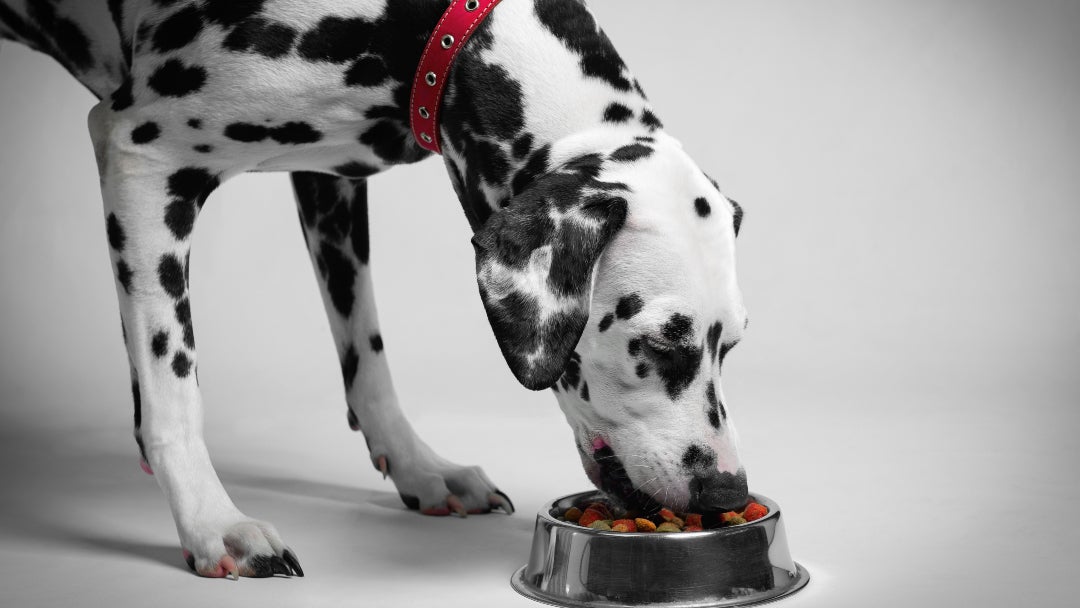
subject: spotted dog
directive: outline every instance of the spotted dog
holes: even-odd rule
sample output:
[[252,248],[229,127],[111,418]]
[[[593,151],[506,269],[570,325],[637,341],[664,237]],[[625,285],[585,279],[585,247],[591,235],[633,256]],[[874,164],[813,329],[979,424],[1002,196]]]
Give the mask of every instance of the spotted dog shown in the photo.
[[[154,474],[169,503],[188,564],[203,576],[303,574],[295,555],[272,525],[246,516],[234,505],[215,473],[201,431],[203,416],[188,282],[191,235],[206,198],[225,180],[247,171],[291,171],[302,230],[313,260],[341,365],[351,428],[364,431],[373,465],[391,476],[406,506],[432,516],[514,509],[480,468],[460,466],[441,458],[419,438],[399,409],[379,328],[370,276],[366,180],[380,171],[426,158],[408,129],[410,87],[423,45],[449,0],[0,0],[0,34],[53,56],[99,98],[88,120],[100,172],[105,220],[132,379],[135,437],[145,470]],[[572,429],[587,475],[598,487],[637,508],[725,509],[745,501],[747,485],[719,379],[724,356],[743,334],[747,318],[736,282],[734,245],[742,214],[666,132],[637,81],[580,0],[507,0],[497,7],[464,48],[450,75],[440,123],[445,165],[472,230],[479,292],[497,341],[513,375],[528,389],[552,389]]]

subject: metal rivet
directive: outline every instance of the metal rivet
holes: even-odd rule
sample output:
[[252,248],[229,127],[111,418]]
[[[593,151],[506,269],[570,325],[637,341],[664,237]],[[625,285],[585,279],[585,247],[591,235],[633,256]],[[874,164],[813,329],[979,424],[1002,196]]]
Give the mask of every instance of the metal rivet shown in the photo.
[[449,49],[452,45],[454,41],[454,37],[449,34],[445,34],[441,39],[441,45],[443,49]]
[[478,0],[468,0],[465,5],[465,9],[470,12],[475,10],[478,8],[479,4]]
[[433,86],[437,83],[437,77],[435,73],[430,71],[425,74],[425,80],[428,85]]
[[422,140],[426,143],[431,143],[432,141],[432,137],[426,133],[421,133],[420,136]]
[[418,110],[419,115],[424,119],[426,119],[430,118],[430,114],[426,107],[421,106]]

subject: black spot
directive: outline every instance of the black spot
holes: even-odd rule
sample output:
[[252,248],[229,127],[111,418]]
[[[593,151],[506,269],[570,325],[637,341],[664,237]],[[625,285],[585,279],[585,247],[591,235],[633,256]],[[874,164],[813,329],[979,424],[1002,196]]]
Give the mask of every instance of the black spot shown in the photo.
[[169,295],[177,299],[181,298],[185,292],[186,286],[183,267],[179,259],[174,254],[166,254],[161,257],[158,268],[158,275],[160,284]]
[[743,208],[735,201],[729,198],[729,200],[733,208],[733,222],[735,235],[738,236],[743,218]]
[[611,154],[610,160],[618,162],[632,162],[649,157],[654,152],[653,148],[639,143],[633,144],[621,147]]
[[118,280],[125,291],[125,293],[130,294],[131,281],[133,273],[130,268],[124,260],[119,260],[116,265],[116,275]]
[[709,350],[710,359],[715,358],[722,334],[723,326],[721,322],[717,321],[710,326],[707,333],[706,343]]
[[201,129],[203,124],[202,120],[197,118],[190,118],[186,123],[190,128],[195,129]]
[[[714,382],[711,379],[706,386],[706,397],[708,405],[707,409],[707,413],[710,424],[715,428],[719,429],[721,417],[719,410],[719,403]],[[726,412],[724,417],[726,418]]]
[[237,141],[248,143],[263,141],[269,136],[269,129],[264,126],[247,123],[233,123],[226,126],[224,130],[225,137]]
[[634,116],[634,112],[628,107],[620,103],[614,102],[609,105],[605,110],[603,118],[605,122],[619,123],[623,123],[628,121]]
[[650,368],[646,363],[642,362],[637,364],[635,371],[636,375],[640,378],[644,378],[648,376]]
[[646,143],[656,143],[656,138],[649,136],[635,136],[635,141]]
[[148,86],[162,96],[171,97],[182,97],[199,91],[205,83],[207,76],[206,70],[199,66],[186,66],[178,59],[169,59],[152,74],[148,81]]
[[179,170],[170,176],[168,180],[168,191],[170,195],[186,200],[197,202],[200,209],[206,198],[220,184],[219,179],[204,168],[188,167]]
[[111,107],[114,112],[119,112],[128,108],[134,104],[133,91],[133,83],[130,77],[126,77],[121,86],[112,93],[111,98],[112,103]]
[[214,150],[213,146],[206,144],[201,144],[193,146],[193,150],[199,153],[210,153]]
[[193,229],[196,216],[196,207],[193,201],[188,200],[178,199],[169,204],[166,208],[165,219],[165,223],[176,238],[181,240],[187,237]]
[[107,235],[110,246],[117,252],[122,252],[125,244],[126,237],[123,229],[115,213],[110,213],[107,219]]
[[154,335],[151,341],[151,351],[155,357],[160,358],[167,354],[168,348],[169,335],[167,331],[161,330]]
[[314,128],[309,124],[305,122],[293,121],[295,122],[288,122],[281,126],[269,130],[269,136],[274,140],[282,144],[299,144],[319,142],[322,138],[322,133]]
[[577,388],[581,380],[581,372],[579,360],[572,358],[567,363],[564,371],[563,378],[568,385]]
[[175,312],[177,320],[181,325],[184,331],[183,339],[186,346],[190,349],[194,349],[194,343],[193,326],[189,299],[185,297],[175,305]]
[[230,51],[239,52],[251,51],[272,59],[280,58],[289,53],[298,35],[297,30],[282,23],[273,23],[261,18],[253,18],[241,23],[230,32],[223,42],[223,46]]
[[356,271],[352,264],[337,247],[327,242],[323,241],[320,248],[320,256],[326,266],[326,286],[331,296],[332,303],[342,317],[349,318],[354,302],[353,286],[356,275]]
[[622,75],[625,66],[608,37],[599,29],[594,19],[582,3],[568,2],[561,0],[540,0],[536,2],[535,11],[541,22],[570,49],[581,56],[579,64],[584,75],[601,79],[620,91],[630,91],[632,86],[629,80]]
[[370,344],[371,348],[374,352],[378,353],[382,351],[384,347],[383,340],[380,334],[375,334],[370,337]]
[[537,177],[547,172],[549,165],[549,158],[551,149],[551,145],[545,145],[532,153],[524,166],[514,176],[511,184],[512,194],[516,196],[535,181]]
[[172,362],[172,368],[175,374],[179,378],[184,378],[188,376],[192,365],[190,360],[184,352],[177,352],[174,356]]
[[302,57],[311,61],[322,61],[334,63],[342,63],[358,57],[367,48],[374,33],[373,24],[361,18],[344,18],[333,16],[323,18],[313,29],[303,35],[297,50]]
[[601,320],[598,326],[599,331],[602,332],[606,331],[612,324],[614,320],[614,313],[607,313]]
[[355,86],[372,87],[380,85],[389,77],[389,73],[386,64],[378,57],[374,55],[365,55],[353,63],[349,70],[345,74],[345,83],[349,86]]
[[361,430],[361,427],[358,418],[351,408],[347,410],[347,419],[349,426],[352,430],[357,431]]
[[134,405],[134,426],[137,432],[141,427],[142,416],[141,407],[141,392],[137,380],[133,380],[131,388]]
[[641,340],[637,338],[634,338],[628,341],[628,353],[632,356],[637,356],[641,351]]
[[195,4],[190,4],[168,17],[158,25],[153,37],[153,46],[159,52],[166,52],[182,48],[192,42],[203,29],[203,19],[198,8]]
[[690,318],[676,312],[662,328],[661,332],[665,339],[676,346],[670,350],[660,351],[649,349],[658,374],[664,382],[668,396],[673,400],[677,399],[684,389],[691,384],[698,374],[703,356],[703,348],[692,343],[693,324]]
[[630,319],[637,315],[644,308],[644,303],[641,297],[637,294],[630,294],[620,299],[617,304],[615,312],[618,318],[623,320]]
[[331,171],[340,176],[352,179],[361,179],[366,178],[379,172],[380,168],[358,161],[351,161],[333,168]]
[[708,202],[704,197],[699,197],[695,199],[694,204],[697,213],[700,217],[704,218],[709,216],[711,212],[711,207]]
[[603,166],[603,157],[597,153],[589,153],[574,158],[561,167],[565,170],[575,172],[585,177],[592,179],[598,178]]
[[206,0],[204,8],[209,19],[214,22],[227,26],[235,25],[258,14],[262,9],[266,0]]
[[380,120],[360,135],[359,142],[371,147],[374,153],[386,162],[395,162],[403,157],[406,147],[406,134],[402,131],[392,122],[388,120]]
[[587,402],[590,401],[590,397],[587,382],[583,381],[581,388],[580,395],[583,400]]
[[354,382],[358,370],[359,358],[355,345],[350,344],[341,361],[341,368],[346,390],[350,390]]
[[683,342],[688,340],[691,336],[693,322],[691,318],[680,313],[674,313],[664,325],[661,330],[664,337],[671,342]]
[[659,118],[650,110],[647,109],[642,112],[641,120],[642,124],[652,130],[663,128],[663,125]]
[[512,154],[516,160],[522,160],[531,152],[534,138],[532,134],[526,133],[515,140],[512,147]]
[[711,469],[715,467],[716,463],[716,453],[709,447],[703,447],[695,444],[688,447],[685,451],[682,457],[682,463],[685,468],[694,471]]
[[350,239],[353,252],[361,264],[366,265],[370,262],[370,247],[368,217],[367,186],[366,182],[354,183],[354,194],[351,204],[351,216]]
[[160,135],[160,128],[157,123],[151,122],[145,122],[134,129],[131,134],[132,142],[136,144],[144,144],[149,143],[157,139]]

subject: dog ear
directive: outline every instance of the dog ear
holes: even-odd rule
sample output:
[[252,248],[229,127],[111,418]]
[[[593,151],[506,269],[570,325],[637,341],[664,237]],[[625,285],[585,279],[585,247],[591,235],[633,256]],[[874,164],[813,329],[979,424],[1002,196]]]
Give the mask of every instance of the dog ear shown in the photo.
[[497,341],[508,365],[521,384],[534,391],[549,388],[560,377],[587,323],[591,298],[593,269],[602,251],[626,221],[628,203],[615,192],[625,188],[620,184],[607,184],[575,174],[549,174],[515,197],[508,206],[491,216],[472,239],[476,255],[476,270],[480,294]]

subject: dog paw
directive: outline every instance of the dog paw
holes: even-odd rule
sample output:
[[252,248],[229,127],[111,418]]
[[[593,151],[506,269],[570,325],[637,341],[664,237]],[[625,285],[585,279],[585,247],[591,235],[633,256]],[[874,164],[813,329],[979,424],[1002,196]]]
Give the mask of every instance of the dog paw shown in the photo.
[[295,554],[284,544],[275,528],[271,524],[240,516],[234,521],[205,526],[185,536],[183,556],[189,568],[200,576],[212,578],[231,578],[236,581],[240,576],[258,578],[264,578],[278,575],[303,577],[304,573]]
[[484,514],[498,508],[508,515],[514,513],[514,507],[508,496],[499,490],[488,478],[482,469],[476,466],[460,466],[437,457],[429,458],[407,458],[397,461],[391,456],[379,455],[372,460],[375,468],[393,479],[402,500],[406,507],[426,515],[443,516],[453,514],[462,517],[472,514]]

